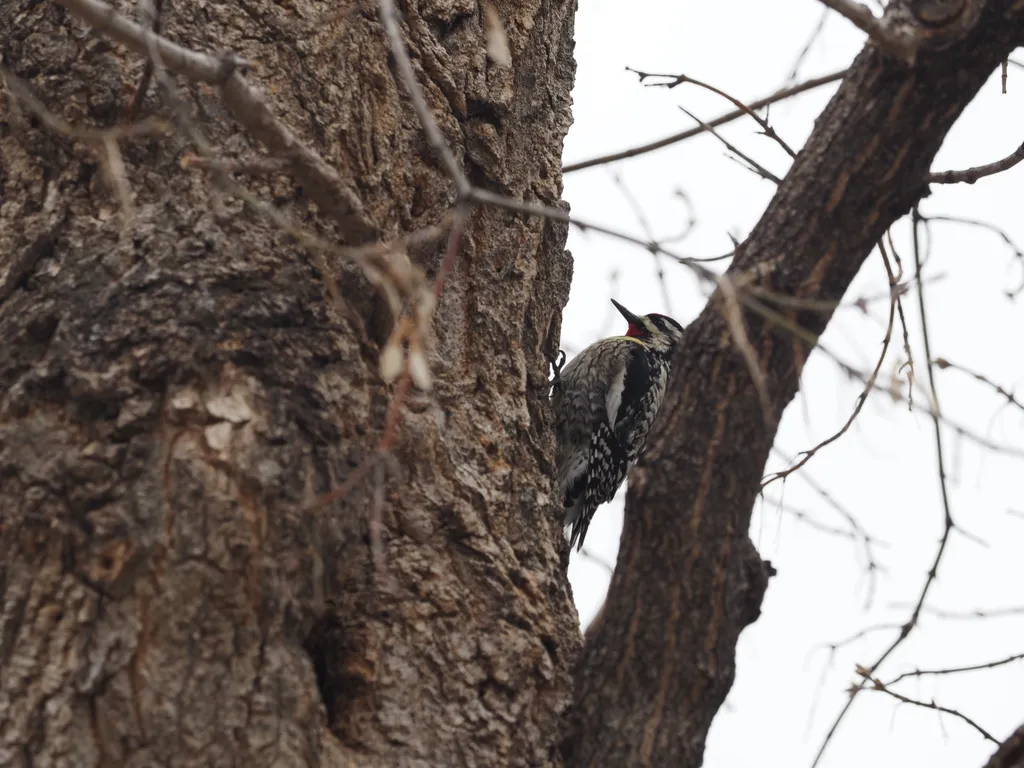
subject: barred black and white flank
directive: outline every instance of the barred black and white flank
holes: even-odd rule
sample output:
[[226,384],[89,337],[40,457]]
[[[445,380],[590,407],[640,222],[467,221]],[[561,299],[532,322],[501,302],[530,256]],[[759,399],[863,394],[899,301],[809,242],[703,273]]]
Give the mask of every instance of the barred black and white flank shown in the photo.
[[553,388],[558,476],[565,512],[564,525],[571,526],[570,545],[581,549],[590,523],[598,506],[612,499],[643,448],[646,438],[664,397],[672,353],[683,332],[682,326],[670,317],[658,314],[637,316],[613,300],[613,304],[629,323],[626,335],[607,338],[590,345],[568,363],[558,374]]

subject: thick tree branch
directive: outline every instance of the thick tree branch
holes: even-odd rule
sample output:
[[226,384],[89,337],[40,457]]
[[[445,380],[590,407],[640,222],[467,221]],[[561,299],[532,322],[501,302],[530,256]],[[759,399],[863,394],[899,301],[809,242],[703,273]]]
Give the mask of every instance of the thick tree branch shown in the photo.
[[[674,367],[670,388],[646,453],[631,477],[619,557],[601,622],[589,635],[580,666],[566,747],[569,765],[701,765],[706,732],[733,682],[737,635],[758,616],[770,569],[755,552],[748,535],[751,511],[775,431],[765,425],[756,389],[713,298],[689,328]],[[986,2],[939,55],[923,46],[913,68],[883,55],[871,44],[857,58],[762,218],[738,253],[729,271],[750,273],[775,261],[759,284],[775,293],[819,301],[839,301],[877,240],[926,193],[929,168],[949,129],[992,72],[1024,37],[1024,18],[1009,0]],[[810,342],[780,332],[780,325],[748,310],[745,319],[777,416],[795,395]],[[824,330],[832,311],[786,308],[782,314],[817,335]]]
[[1024,725],[1021,725],[996,751],[985,765],[985,768],[1024,768]]

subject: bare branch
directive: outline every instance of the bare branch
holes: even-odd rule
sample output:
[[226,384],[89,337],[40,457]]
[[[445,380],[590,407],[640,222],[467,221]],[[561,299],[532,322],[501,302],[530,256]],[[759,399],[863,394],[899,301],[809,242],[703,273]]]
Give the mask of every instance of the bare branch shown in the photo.
[[785,470],[775,472],[763,479],[761,486],[762,490],[777,480],[783,479],[804,466],[818,451],[837,440],[848,431],[860,413],[868,397],[873,389],[890,344],[895,318],[900,276],[895,275],[883,246],[879,242],[880,250],[889,280],[890,292],[889,316],[881,352],[873,369],[867,378],[863,390],[859,395],[851,415],[838,431],[808,450],[803,451],[800,460]]
[[941,411],[935,383],[923,288],[921,281],[921,259],[918,226],[920,219],[915,204],[912,214],[913,249],[918,289],[919,310],[926,357],[929,362],[928,370],[931,393],[931,407],[930,414],[933,422],[940,487],[943,503],[943,531],[932,563],[911,614],[897,636],[872,665],[866,668],[865,680],[851,687],[849,700],[834,721],[821,745],[812,765],[817,766],[833,736],[849,711],[858,692],[863,689],[868,680],[906,639],[917,625],[926,599],[937,576],[951,534],[955,526],[951,513],[941,431]]
[[762,501],[773,506],[779,513],[788,515],[803,524],[822,533],[859,542],[860,536],[853,530],[841,528],[823,523],[816,519],[811,513],[797,509],[784,502],[782,498],[766,498]]
[[[128,110],[130,115],[136,115],[141,108],[145,100],[153,73],[153,62],[151,57],[146,62],[143,72]],[[161,31],[161,17],[163,0],[153,0],[150,11],[149,28],[152,33],[159,35]]]
[[[870,671],[865,669],[857,670],[864,678],[865,682],[869,681],[873,684],[868,689],[883,692],[901,702],[912,705],[951,715],[963,721],[975,729],[986,739],[998,745],[1000,742],[987,731],[970,718],[957,710],[939,705],[933,701],[927,702],[913,699],[889,689],[878,679],[871,677]],[[861,683],[855,690],[860,690],[865,684]]]
[[1000,173],[1014,167],[1024,159],[1024,142],[1013,153],[999,161],[959,171],[946,171],[933,173],[928,176],[928,183],[946,184],[961,183],[974,184],[978,179]]
[[[930,606],[923,606],[921,612],[935,617],[942,620],[967,620],[1000,618],[1024,616],[1024,606],[1020,606],[992,609],[979,609],[968,611],[952,611],[934,608]],[[895,603],[893,607],[911,607],[907,604]]]
[[693,114],[684,108],[680,106],[679,109],[700,125],[703,130],[709,132],[725,146],[730,150],[749,164],[755,172],[764,178],[773,182],[777,185],[781,183],[781,179],[777,176],[766,169],[757,162],[742,152],[720,135],[713,127],[702,121]]
[[[865,609],[869,609],[872,605],[877,586],[877,572],[885,570],[880,564],[874,550],[874,546],[887,546],[883,542],[868,533],[864,527],[850,511],[838,502],[830,492],[810,475],[806,469],[794,475],[810,487],[824,502],[846,521],[851,531],[862,544],[866,565],[868,585],[865,601]],[[773,446],[771,451],[788,464],[794,464],[796,459],[777,447]]]
[[623,232],[586,220],[571,216],[563,210],[517,200],[483,189],[471,187],[467,195],[468,201],[476,203],[489,205],[522,214],[541,217],[566,223],[576,227],[583,232],[594,231],[622,241],[636,245],[650,252],[659,252],[692,269],[703,282],[710,284],[717,284],[718,275],[711,270],[701,266],[701,262],[719,260],[732,255],[731,253],[724,256],[707,259],[697,259],[681,255],[658,244],[640,239]]
[[902,624],[885,623],[887,624],[878,624],[866,627],[841,640],[830,643],[825,643],[818,646],[819,648],[826,647],[833,651],[838,650],[854,643],[869,635],[882,631],[901,630]]
[[997,384],[978,372],[973,371],[963,366],[952,363],[943,357],[939,357],[933,361],[934,366],[941,370],[949,369],[962,372],[987,385],[993,389],[998,394],[1005,398],[1008,404],[1014,406],[1024,413],[1024,403],[1016,399],[1013,393],[1006,390],[1001,385]]
[[736,289],[731,278],[724,274],[717,283],[723,299],[722,313],[727,325],[734,344],[739,351],[745,362],[761,404],[763,418],[767,428],[772,429],[776,419],[765,376],[755,350],[751,343],[744,323]]
[[[900,286],[896,288],[896,304],[903,335],[903,344],[907,359],[900,369],[907,368],[907,400],[908,410],[913,410],[913,393],[916,380],[915,375],[916,371],[902,299],[905,289],[900,291]],[[902,263],[892,238],[891,231],[887,235],[893,256],[899,268],[901,278],[903,271]],[[919,281],[921,280],[920,270],[914,278]],[[880,242],[880,249],[884,247]]]
[[[676,188],[673,194],[680,200],[686,211],[687,218],[682,228],[677,234],[662,239],[658,242],[665,243],[679,242],[687,238],[692,231],[697,222],[696,213],[694,206],[690,198],[682,188]],[[708,259],[702,259],[703,262]]]
[[795,81],[799,74],[800,69],[814,44],[821,36],[827,20],[829,16],[829,8],[824,8],[815,27],[797,56],[785,81],[787,83],[791,83]]
[[[920,220],[929,225],[933,222],[942,222],[972,226],[985,229],[999,236],[1013,252],[1014,256],[1024,269],[1024,252],[1009,235],[1006,230],[988,222],[967,217],[944,215],[937,215],[927,216],[921,215]],[[1022,275],[1021,283],[1016,289],[1005,291],[1008,297],[1013,298],[1024,290],[1024,275]]]
[[[1020,447],[996,443],[990,439],[942,414],[937,414],[931,406],[922,406],[918,404],[915,409],[931,418],[937,417],[944,426],[949,429],[957,436],[964,438],[977,445],[988,450],[1017,458],[1024,458],[1024,448]],[[818,348],[842,370],[851,377],[863,382],[867,381],[868,375],[851,365],[825,346],[819,344]],[[904,403],[910,403],[909,396],[875,384],[873,388],[883,391]]]
[[767,120],[759,115],[741,101],[715,86],[688,76],[684,74],[673,75],[646,73],[626,66],[627,71],[637,74],[641,82],[648,78],[656,77],[667,78],[669,82],[651,84],[655,86],[671,89],[683,84],[689,83],[705,89],[717,94],[728,100],[755,120],[762,128],[763,134],[777,142],[790,157],[795,159],[796,153],[777,133]]
[[[685,140],[705,132],[705,128],[699,127],[683,131],[653,142],[618,152],[564,165],[561,171],[565,174],[638,156]],[[844,69],[816,78],[810,79],[802,83],[782,89],[771,95],[751,102],[747,105],[750,110],[756,110],[768,105],[782,101],[797,95],[841,80],[849,70]],[[737,109],[712,120],[707,124],[712,127],[718,127],[747,115],[745,110]]]
[[[620,174],[611,172],[613,181],[618,188],[632,210],[637,221],[646,238],[653,244],[660,244],[660,240],[656,237],[642,206],[626,185]],[[659,250],[653,252],[658,282],[662,296],[662,300],[666,311],[669,315],[673,315],[671,298],[665,279],[665,273],[662,258],[664,254]],[[690,219],[686,228],[679,239],[685,236],[693,226],[693,216],[692,209],[690,209]],[[678,193],[689,209],[689,200],[680,190]]]
[[949,668],[924,670],[918,669],[901,674],[884,684],[887,688],[907,678],[927,676],[940,676],[963,673],[995,668],[1024,659],[1024,652],[993,661],[971,665]]

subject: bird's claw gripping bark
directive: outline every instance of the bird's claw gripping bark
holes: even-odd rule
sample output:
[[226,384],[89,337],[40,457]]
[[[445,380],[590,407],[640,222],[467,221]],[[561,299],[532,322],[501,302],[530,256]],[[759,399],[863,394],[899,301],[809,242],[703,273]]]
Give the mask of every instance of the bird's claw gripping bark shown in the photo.
[[549,383],[550,387],[549,391],[549,395],[553,394],[560,381],[561,372],[566,360],[566,354],[563,350],[559,350],[558,355],[553,358],[549,358],[549,363],[552,369],[553,375]]

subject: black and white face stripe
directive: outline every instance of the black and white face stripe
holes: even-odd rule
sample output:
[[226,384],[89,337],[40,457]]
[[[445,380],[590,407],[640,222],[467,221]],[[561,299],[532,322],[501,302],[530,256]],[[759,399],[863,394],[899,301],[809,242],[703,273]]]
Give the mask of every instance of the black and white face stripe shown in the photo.
[[677,340],[681,337],[684,330],[682,326],[676,321],[670,317],[659,314],[650,314],[645,317],[654,328],[656,332],[667,335]]
[[683,334],[683,327],[673,319],[664,315],[652,313],[639,318],[645,332],[641,339],[652,349],[659,352],[666,352],[680,340]]

